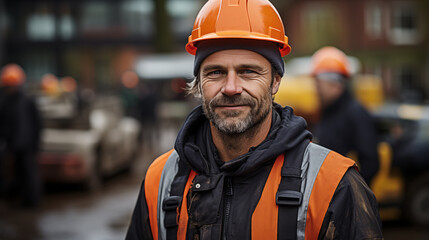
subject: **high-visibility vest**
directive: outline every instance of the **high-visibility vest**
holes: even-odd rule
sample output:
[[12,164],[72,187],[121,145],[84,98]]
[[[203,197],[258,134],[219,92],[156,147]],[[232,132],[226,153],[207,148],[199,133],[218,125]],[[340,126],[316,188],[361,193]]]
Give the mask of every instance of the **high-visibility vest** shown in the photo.
[[[306,174],[303,179],[305,181],[302,198],[302,202],[298,208],[297,225],[297,239],[317,239],[327,210],[332,197],[337,187],[347,170],[351,167],[355,166],[355,162],[336,153],[318,145],[309,143],[305,151],[302,163],[302,168]],[[159,157],[152,163],[147,172],[144,185],[145,191],[145,198],[147,203],[151,230],[154,239],[166,239],[166,229],[164,225],[164,221],[165,213],[162,209],[163,205],[163,200],[169,197],[170,187],[178,170],[178,163],[179,159],[177,154],[173,149]],[[253,213],[252,218],[251,235],[253,239],[277,239],[278,215],[278,211],[279,207],[276,203],[276,195],[281,179],[281,171],[284,159],[283,154],[278,156],[271,170],[257,205]],[[185,240],[188,223],[187,201],[181,201],[181,205],[177,208],[178,214],[178,220],[177,239]],[[183,198],[185,200],[191,186],[192,181],[196,175],[195,171],[190,171],[183,192]],[[271,219],[274,221],[266,221],[266,219]]]

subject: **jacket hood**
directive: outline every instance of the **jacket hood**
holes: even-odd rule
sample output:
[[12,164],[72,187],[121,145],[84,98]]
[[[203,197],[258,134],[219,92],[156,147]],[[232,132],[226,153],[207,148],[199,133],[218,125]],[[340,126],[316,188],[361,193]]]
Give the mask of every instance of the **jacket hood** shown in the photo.
[[181,159],[189,165],[195,171],[199,174],[207,175],[222,172],[227,175],[234,176],[244,175],[254,171],[264,165],[274,161],[277,156],[290,150],[305,142],[310,142],[312,135],[307,129],[306,121],[302,117],[294,116],[292,108],[288,107],[283,108],[276,103],[273,108],[273,118],[270,131],[266,139],[259,145],[250,149],[247,153],[237,158],[227,162],[222,162],[219,157],[217,150],[213,143],[210,128],[209,121],[203,113],[202,106],[198,106],[189,114],[176,139],[175,148]]

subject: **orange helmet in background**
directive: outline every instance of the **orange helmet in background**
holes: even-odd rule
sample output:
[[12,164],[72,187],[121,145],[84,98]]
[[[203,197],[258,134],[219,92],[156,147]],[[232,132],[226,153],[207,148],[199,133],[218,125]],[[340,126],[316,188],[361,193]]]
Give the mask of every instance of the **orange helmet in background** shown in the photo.
[[19,65],[12,63],[4,66],[1,71],[0,78],[0,86],[18,86],[22,84],[25,80],[26,79],[26,75],[24,71]]
[[351,74],[350,65],[346,55],[340,50],[336,48],[331,46],[327,46],[320,49],[313,54],[312,59],[312,70],[311,72],[313,76],[323,73],[338,73],[350,78]]
[[75,79],[73,77],[67,76],[62,78],[61,78],[60,82],[60,86],[63,91],[68,93],[73,92],[75,91],[77,87],[77,83]]
[[57,77],[54,74],[48,73],[44,75],[43,76],[41,80],[41,85],[42,89],[46,94],[51,95],[58,95],[60,92],[60,84]]
[[278,43],[281,56],[285,56],[291,51],[281,18],[274,6],[267,0],[209,0],[202,8],[198,14],[195,21],[192,32],[188,39],[186,49],[188,53],[195,55],[198,47],[198,42],[211,39],[248,39],[268,41]]
[[121,77],[121,82],[123,86],[130,89],[134,88],[139,84],[139,80],[138,76],[135,72],[131,71],[127,71],[123,73]]

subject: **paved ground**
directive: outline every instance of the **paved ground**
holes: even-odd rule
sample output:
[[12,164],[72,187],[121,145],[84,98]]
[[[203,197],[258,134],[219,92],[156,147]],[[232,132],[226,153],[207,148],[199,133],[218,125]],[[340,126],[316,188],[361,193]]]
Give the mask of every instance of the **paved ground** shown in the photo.
[[124,174],[108,180],[105,184],[99,191],[90,194],[77,187],[68,187],[60,189],[57,186],[45,195],[42,206],[36,210],[21,209],[16,203],[4,201],[0,202],[0,239],[5,240],[70,240],[80,239],[97,240],[123,239],[125,235],[126,230],[138,192],[140,183],[140,178],[131,174]]

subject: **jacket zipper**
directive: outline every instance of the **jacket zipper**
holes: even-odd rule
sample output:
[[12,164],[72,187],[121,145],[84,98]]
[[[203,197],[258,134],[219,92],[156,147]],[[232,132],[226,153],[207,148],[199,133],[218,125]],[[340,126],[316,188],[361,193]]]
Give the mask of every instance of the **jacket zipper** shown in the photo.
[[223,239],[226,240],[227,238],[229,222],[231,207],[232,202],[233,190],[232,181],[230,177],[228,177],[227,180],[226,192],[225,197],[224,213],[223,230]]

